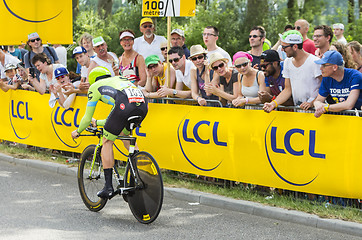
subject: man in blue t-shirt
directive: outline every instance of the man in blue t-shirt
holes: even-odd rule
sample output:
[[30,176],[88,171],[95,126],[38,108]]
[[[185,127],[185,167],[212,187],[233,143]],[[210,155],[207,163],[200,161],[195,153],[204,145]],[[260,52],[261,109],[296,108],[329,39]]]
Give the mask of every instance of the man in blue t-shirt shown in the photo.
[[[282,75],[284,61],[280,61],[279,55],[277,51],[269,49],[269,50],[264,51],[261,55],[260,69],[264,72],[265,78],[266,87],[269,87],[271,94],[266,91],[259,91],[258,94],[261,103],[269,102],[276,98],[285,87],[285,79]],[[291,96],[283,105],[288,106],[294,106],[293,101]]]
[[[344,68],[342,55],[336,51],[327,51],[320,60],[314,62],[321,65],[321,68],[323,79],[320,87],[318,96],[314,102],[315,112],[315,117],[320,117],[324,113],[329,111],[333,112],[337,112],[354,108],[360,109],[362,105],[362,93],[360,90],[362,87],[362,73],[354,69]],[[331,105],[325,102],[328,95],[331,95],[335,103]]]

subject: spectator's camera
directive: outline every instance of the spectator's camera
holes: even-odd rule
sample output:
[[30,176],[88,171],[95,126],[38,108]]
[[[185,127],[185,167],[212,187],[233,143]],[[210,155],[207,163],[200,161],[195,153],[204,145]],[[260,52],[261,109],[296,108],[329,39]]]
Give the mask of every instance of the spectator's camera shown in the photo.
[[33,67],[29,68],[29,72],[32,78],[35,78],[35,68],[31,68]]

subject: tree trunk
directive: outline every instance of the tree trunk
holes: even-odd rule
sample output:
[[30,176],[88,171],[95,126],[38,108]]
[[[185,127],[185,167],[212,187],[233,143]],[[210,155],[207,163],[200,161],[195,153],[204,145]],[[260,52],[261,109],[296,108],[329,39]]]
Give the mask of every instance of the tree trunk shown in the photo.
[[354,0],[349,0],[348,3],[349,1],[348,16],[348,23],[353,23],[355,19],[354,14]]
[[253,26],[262,25],[264,21],[264,18],[268,16],[268,0],[247,0],[247,5],[245,21],[244,28],[245,26],[245,31],[248,32]]
[[104,19],[111,15],[112,14],[112,10],[113,0],[98,0],[98,7],[97,5],[98,10],[98,14]]
[[73,17],[73,21],[75,21],[79,12],[79,0],[72,0]]
[[287,10],[288,20],[290,23],[294,23],[299,17],[299,10],[297,6],[297,1],[295,0],[288,0],[287,5]]

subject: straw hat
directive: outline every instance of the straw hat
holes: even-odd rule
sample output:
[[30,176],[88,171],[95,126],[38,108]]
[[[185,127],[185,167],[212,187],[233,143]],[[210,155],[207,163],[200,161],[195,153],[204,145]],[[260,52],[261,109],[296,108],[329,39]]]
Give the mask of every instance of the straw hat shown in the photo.
[[209,68],[212,69],[213,62],[214,64],[215,62],[220,60],[226,63],[228,63],[229,60],[221,55],[219,52],[214,52],[216,53],[212,53],[209,58],[209,63],[210,61]]
[[191,46],[190,50],[190,54],[189,59],[196,55],[202,54],[206,54],[207,53],[205,49],[200,45],[194,45],[192,46]]

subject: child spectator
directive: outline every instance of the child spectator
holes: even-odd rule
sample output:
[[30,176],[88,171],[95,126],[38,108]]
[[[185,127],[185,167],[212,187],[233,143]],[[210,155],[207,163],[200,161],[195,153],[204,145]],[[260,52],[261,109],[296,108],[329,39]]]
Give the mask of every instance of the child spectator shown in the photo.
[[60,67],[56,69],[55,68],[54,75],[57,81],[55,84],[50,84],[49,88],[51,95],[49,101],[49,106],[53,108],[54,107],[56,102],[58,102],[60,106],[66,109],[68,109],[72,104],[76,96],[76,92],[69,95],[67,95],[64,93],[67,89],[68,85],[71,84],[75,87],[73,88],[78,88],[79,86],[80,81],[77,81],[73,83],[72,84],[69,77],[69,73],[67,69],[63,67]]

